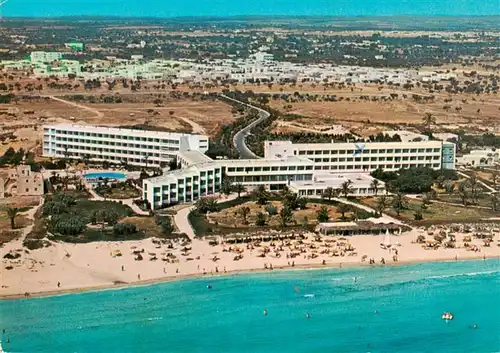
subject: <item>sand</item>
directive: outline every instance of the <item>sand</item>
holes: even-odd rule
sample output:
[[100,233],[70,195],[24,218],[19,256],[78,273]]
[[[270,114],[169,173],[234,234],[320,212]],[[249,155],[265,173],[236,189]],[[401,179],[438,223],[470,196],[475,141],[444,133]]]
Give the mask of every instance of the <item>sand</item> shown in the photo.
[[[484,247],[482,240],[473,239],[471,244],[477,245],[479,251],[470,251],[463,247],[463,238],[466,234],[456,234],[458,249],[447,249],[427,250],[415,242],[418,235],[423,234],[430,240],[433,236],[416,229],[402,235],[389,237],[383,236],[356,236],[346,238],[354,250],[345,252],[343,256],[333,256],[321,253],[328,241],[332,249],[335,245],[332,240],[340,241],[338,237],[323,237],[321,242],[315,242],[315,235],[310,233],[302,246],[304,252],[292,259],[285,256],[291,252],[286,245],[280,253],[281,257],[276,257],[274,250],[261,257],[262,249],[270,243],[261,243],[260,248],[248,249],[246,244],[236,245],[243,250],[241,260],[235,261],[234,245],[224,245],[210,246],[207,241],[196,239],[186,247],[191,248],[187,256],[182,256],[182,245],[175,242],[173,250],[162,244],[160,249],[149,239],[138,241],[116,242],[104,242],[80,244],[55,243],[50,247],[22,253],[21,258],[14,260],[3,259],[3,255],[14,249],[23,249],[20,240],[7,243],[2,250],[2,262],[0,298],[24,297],[26,292],[33,296],[135,285],[201,276],[221,275],[228,273],[255,271],[269,271],[268,267],[272,264],[274,271],[284,268],[290,268],[293,261],[295,268],[316,268],[367,265],[370,258],[375,259],[375,265],[381,265],[381,258],[385,259],[387,265],[415,262],[455,260],[500,257],[500,233],[495,234],[493,242],[490,247]],[[179,259],[179,263],[168,263],[162,260],[162,253],[171,253]],[[389,239],[392,248],[398,250],[397,263],[393,258],[395,251],[382,248],[381,244],[386,244]],[[136,261],[132,251],[144,249],[143,261]],[[118,249],[123,256],[113,257],[111,253]],[[152,261],[150,253],[155,253],[158,259]],[[313,251],[317,253],[318,257],[312,258]],[[12,271],[5,268],[9,265],[13,266]],[[277,241],[275,250],[282,242]],[[309,247],[313,243],[316,249]],[[213,261],[215,255],[219,260]],[[233,251],[228,251],[230,246]]]

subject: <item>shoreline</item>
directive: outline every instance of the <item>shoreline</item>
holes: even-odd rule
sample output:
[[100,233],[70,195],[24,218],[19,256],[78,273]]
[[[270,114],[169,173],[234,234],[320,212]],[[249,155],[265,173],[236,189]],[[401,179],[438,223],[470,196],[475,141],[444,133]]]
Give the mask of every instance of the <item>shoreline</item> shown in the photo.
[[201,274],[197,273],[160,277],[146,280],[104,285],[79,287],[68,289],[32,292],[28,298],[23,293],[14,294],[0,295],[0,301],[41,298],[64,295],[113,290],[117,290],[173,282],[194,279],[221,277],[250,274],[253,273],[264,273],[280,271],[310,270],[356,268],[379,267],[391,267],[403,265],[419,264],[441,262],[464,262],[471,261],[500,259],[500,254],[493,256],[485,257],[479,254],[476,256],[456,259],[455,257],[448,257],[428,259],[411,259],[383,264],[378,263],[374,264],[370,264],[367,262],[354,263],[350,262],[342,263],[328,263],[324,265],[316,263],[304,264],[300,264],[293,266],[277,266],[272,269],[255,268],[238,270],[233,270],[225,272]]

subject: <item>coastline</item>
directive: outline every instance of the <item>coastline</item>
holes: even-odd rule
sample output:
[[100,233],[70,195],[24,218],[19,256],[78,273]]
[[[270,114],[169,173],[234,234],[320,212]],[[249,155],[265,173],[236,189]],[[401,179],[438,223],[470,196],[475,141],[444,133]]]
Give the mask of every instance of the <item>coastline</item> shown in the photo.
[[168,276],[139,281],[98,286],[90,286],[77,288],[56,290],[48,291],[34,292],[28,297],[21,293],[15,294],[0,295],[0,301],[23,299],[30,300],[28,299],[42,298],[62,295],[101,291],[126,289],[131,288],[166,283],[192,279],[211,278],[217,278],[229,276],[242,275],[254,273],[284,272],[312,270],[321,270],[351,268],[386,267],[403,266],[412,264],[442,262],[464,262],[482,260],[500,259],[500,255],[497,255],[484,258],[484,256],[478,254],[477,256],[460,259],[455,259],[455,257],[427,259],[414,259],[384,264],[354,263],[329,263],[324,265],[315,263],[292,266],[282,266],[274,267],[273,270],[258,268],[228,271],[224,273],[191,274]]

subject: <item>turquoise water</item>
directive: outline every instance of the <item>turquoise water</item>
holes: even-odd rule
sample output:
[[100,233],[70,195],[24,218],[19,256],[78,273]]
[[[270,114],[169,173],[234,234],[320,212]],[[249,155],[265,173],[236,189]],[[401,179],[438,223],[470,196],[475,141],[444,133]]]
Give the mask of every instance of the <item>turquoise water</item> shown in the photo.
[[82,175],[87,179],[97,179],[101,178],[102,179],[106,178],[111,179],[125,179],[126,177],[127,176],[123,173],[117,172],[97,172],[93,173],[89,173]]
[[62,16],[85,15],[129,16],[140,17],[215,16],[262,15],[334,16],[368,16],[391,15],[444,15],[448,16],[463,15],[500,15],[500,6],[498,0],[388,0],[381,1],[365,0],[260,0],[235,1],[229,0],[195,0],[191,1],[173,0],[9,0],[2,8],[3,16]]
[[[3,347],[8,352],[107,352],[405,352],[500,352],[500,260],[467,262],[431,263],[392,267],[274,272],[190,280],[133,288],[0,302],[1,324],[11,341]],[[441,319],[442,311],[451,311],[456,319],[447,323]],[[478,329],[469,328],[476,322]],[[265,308],[269,315],[262,315]],[[352,277],[359,278],[355,284]]]

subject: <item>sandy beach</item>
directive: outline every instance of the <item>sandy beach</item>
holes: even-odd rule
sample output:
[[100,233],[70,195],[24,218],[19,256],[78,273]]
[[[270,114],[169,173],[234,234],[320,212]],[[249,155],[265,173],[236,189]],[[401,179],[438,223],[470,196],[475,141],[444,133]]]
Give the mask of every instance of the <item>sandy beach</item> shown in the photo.
[[[178,243],[160,244],[149,239],[138,241],[78,244],[56,243],[47,248],[30,251],[23,249],[20,240],[9,243],[3,247],[2,255],[14,251],[22,255],[16,259],[2,259],[0,299],[10,298],[45,295],[145,284],[194,277],[220,275],[227,273],[276,270],[284,268],[318,268],[366,265],[391,265],[415,262],[458,260],[500,257],[500,234],[496,232],[489,247],[480,239],[472,238],[469,248],[464,247],[464,238],[472,235],[455,233],[457,248],[425,249],[423,245],[416,243],[418,235],[424,235],[429,242],[434,236],[418,228],[401,235],[385,236],[355,236],[346,238],[327,236],[318,237],[313,233],[307,233],[305,239],[243,244],[220,244],[212,247],[207,241],[196,239],[184,246]],[[370,264],[370,258],[375,262]]]

